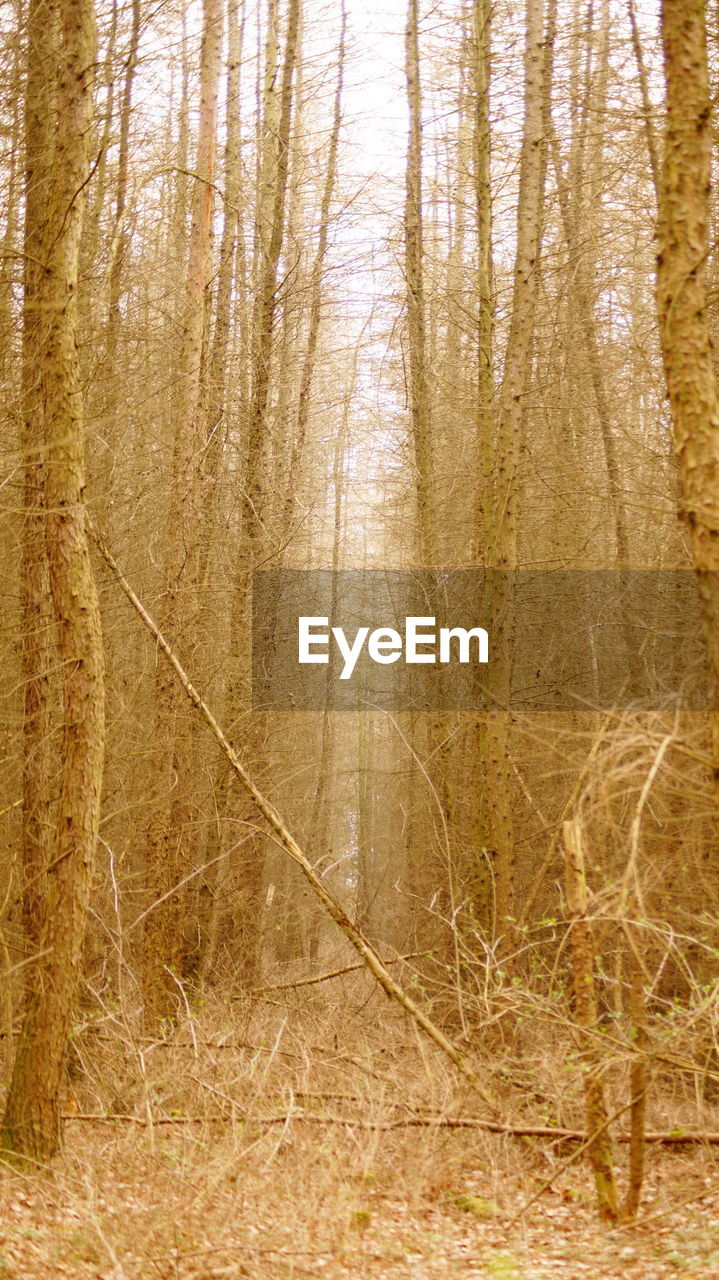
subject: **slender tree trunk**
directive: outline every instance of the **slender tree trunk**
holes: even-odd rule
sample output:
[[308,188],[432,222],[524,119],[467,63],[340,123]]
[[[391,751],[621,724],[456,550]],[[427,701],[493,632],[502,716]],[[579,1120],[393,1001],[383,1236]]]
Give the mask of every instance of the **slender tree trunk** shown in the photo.
[[433,510],[432,422],[426,346],[426,322],[424,292],[422,179],[422,114],[418,22],[418,0],[409,0],[405,42],[405,69],[409,114],[404,223],[406,295],[408,316],[409,394],[417,499],[420,563],[425,569],[436,565],[436,543]]
[[244,24],[244,5],[241,12],[238,0],[228,0],[227,11],[228,50],[227,57],[227,110],[224,167],[224,206],[215,310],[215,327],[209,360],[206,393],[206,440],[203,462],[203,527],[200,578],[204,585],[210,565],[217,518],[217,490],[221,472],[225,432],[224,423],[227,394],[227,369],[232,329],[232,298],[236,264],[242,232],[240,215],[241,187],[240,131],[239,124],[240,102],[240,79]]
[[[569,260],[572,266],[572,294],[582,335],[605,459],[615,541],[615,562],[618,569],[629,566],[629,520],[622,491],[621,470],[617,447],[617,432],[612,413],[610,390],[607,386],[605,365],[600,348],[593,293],[597,276],[597,264],[591,252],[592,236],[580,236],[583,207],[586,201],[583,181],[588,133],[596,117],[601,115],[601,104],[595,103],[595,110],[590,114],[590,100],[592,96],[592,68],[587,51],[587,66],[581,111],[567,177],[563,173],[557,132],[549,117],[549,139],[556,176],[560,210]],[[605,28],[602,56],[606,78],[607,32]],[[587,34],[587,49],[591,48],[594,34],[590,24]]]
[[346,22],[346,5],[341,1],[341,25],[338,52],[338,63],[332,125],[327,160],[327,166],[321,202],[318,241],[310,279],[310,308],[307,343],[302,369],[294,434],[292,442],[281,542],[283,546],[290,535],[294,517],[310,408],[312,386],[322,314],[323,288],[323,270],[328,241],[329,223],[337,175],[337,162],[342,116],[342,101],[345,54]]
[[477,234],[478,269],[477,276],[477,445],[478,449],[476,519],[475,524],[476,550],[475,559],[484,560],[486,556],[486,512],[491,480],[495,390],[493,357],[494,321],[492,246],[491,162],[490,89],[491,67],[491,0],[474,0],[472,41],[475,102],[473,139],[473,171]]
[[595,1039],[598,1016],[594,975],[595,964],[594,943],[591,924],[586,918],[587,900],[584,856],[581,827],[577,821],[566,821],[563,825],[565,852],[565,881],[568,907],[572,915],[571,936],[576,1017],[582,1041],[581,1060],[584,1073],[584,1087],[589,1153],[595,1180],[599,1213],[604,1220],[615,1222],[619,1216],[617,1191],[614,1174],[613,1152],[602,1080],[603,1061]]
[[[258,166],[258,208],[255,235],[255,296],[252,324],[250,398],[244,447],[244,471],[241,503],[241,538],[238,573],[234,584],[231,627],[230,676],[227,695],[227,716],[234,732],[243,720],[247,751],[260,771],[265,753],[265,718],[259,714],[249,717],[250,629],[250,599],[251,575],[266,542],[265,453],[269,433],[267,419],[272,387],[272,365],[275,325],[278,309],[278,272],[284,237],[293,107],[293,84],[299,52],[301,0],[291,0],[281,74],[278,69],[276,7],[272,0],[269,7],[262,98],[261,153]],[[239,981],[246,987],[253,986],[259,957],[261,894],[264,869],[264,837],[257,835],[251,838],[234,860],[233,872],[237,887],[233,916]],[[234,801],[231,786],[223,784],[221,822],[225,825]]]
[[[114,61],[121,4],[119,0],[112,0],[110,27],[106,44],[102,78],[104,91],[104,96],[101,120],[102,125],[97,144],[97,163],[95,169],[91,201],[85,215],[85,226],[81,251],[81,274],[91,278],[100,243],[102,215],[105,201],[108,151],[110,147],[115,117],[114,111],[116,82]],[[90,301],[86,283],[80,305],[80,313],[84,314]],[[96,75],[95,96],[97,101],[100,77]]]
[[[45,27],[29,58],[40,57],[47,75],[50,55],[57,65],[57,111],[42,273],[37,287],[41,303],[42,339],[39,350],[46,456],[47,549],[52,600],[58,629],[63,691],[62,765],[56,826],[47,875],[47,906],[40,939],[41,952],[22,1030],[2,1126],[2,1146],[43,1161],[54,1154],[60,1142],[60,1098],[72,1007],[77,988],[99,823],[104,750],[104,670],[99,607],[91,568],[84,501],[84,439],[79,365],[75,331],[78,266],[92,111],[92,79],[95,57],[94,9],[91,0],[56,0],[45,9]],[[52,35],[56,16],[60,34],[56,44]]]
[[25,471],[25,525],[23,539],[23,670],[25,685],[23,732],[23,921],[29,941],[38,943],[44,911],[44,872],[49,863],[52,838],[50,794],[52,709],[50,670],[53,652],[49,578],[45,538],[45,434],[42,413],[42,376],[40,360],[47,335],[45,316],[46,273],[43,266],[52,229],[49,217],[54,142],[53,120],[57,108],[54,100],[55,54],[51,28],[57,14],[48,10],[46,0],[30,0],[28,15],[28,51],[25,93],[25,196],[22,396],[23,402],[23,447]]
[[[21,197],[23,177],[23,165],[26,158],[23,143],[23,132],[26,127],[25,96],[19,93],[14,96],[11,124],[9,122],[5,182],[7,211],[0,243],[0,374],[6,387],[14,391],[17,365],[14,339],[16,330],[14,290],[17,277],[18,247],[18,228],[22,212]],[[26,59],[24,47],[20,41],[16,41],[10,70],[11,82],[19,85],[23,83]],[[23,0],[14,0],[12,20],[19,31],[26,21],[30,26],[30,17],[26,15]],[[27,192],[25,192],[25,205],[27,210]],[[30,265],[25,257],[23,266]]]
[[648,154],[654,190],[658,195],[660,180],[659,147],[657,142],[646,67],[636,14],[635,0],[627,0],[632,36],[632,45],[636,63],[642,102],[642,113]]
[[273,338],[277,311],[277,275],[284,234],[290,148],[294,74],[297,61],[301,10],[300,0],[291,0],[289,13],[276,133],[273,126],[274,92],[266,107],[265,149],[258,234],[259,278],[253,321],[252,385],[247,450],[247,467],[242,506],[242,530],[253,553],[262,538],[261,514],[263,507],[262,458],[269,395]]
[[[631,1097],[629,1163],[626,1193],[623,1209],[625,1218],[633,1219],[638,1212],[644,1176],[645,1162],[646,1097],[648,1084],[646,1052],[648,1043],[644,989],[645,969],[643,954],[643,928],[633,924],[625,924],[626,948],[625,973],[629,990],[628,999],[629,1029],[635,1054],[630,1067],[630,1093]],[[635,895],[632,904],[634,914],[639,910]]]
[[488,563],[505,572],[498,578],[493,606],[498,623],[493,627],[496,658],[493,670],[494,709],[488,717],[486,736],[487,836],[495,870],[497,928],[514,914],[515,866],[509,750],[509,702],[512,636],[510,583],[506,574],[517,568],[517,479],[523,431],[524,398],[529,387],[532,337],[537,293],[546,157],[546,118],[549,108],[549,76],[551,69],[551,38],[545,45],[544,0],[526,0],[526,38],[524,64],[524,114],[517,211],[517,232],[512,305],[502,381],[499,396],[497,435],[492,472],[491,514],[487,533]]
[[[410,417],[417,519],[417,545],[420,568],[427,570],[437,569],[439,548],[437,495],[440,449],[430,381],[428,352],[434,348],[430,313],[425,305],[425,222],[423,197],[422,90],[419,36],[419,0],[409,0],[405,36],[405,74],[409,122],[405,183],[404,242],[408,358],[406,378]],[[409,871],[413,906],[413,938],[449,957],[452,942],[446,923],[451,910],[451,846],[447,835],[451,825],[451,788],[447,784],[444,744],[448,736],[447,719],[441,715],[427,716],[413,714],[410,719],[412,815]]]
[[[179,636],[186,651],[191,653],[196,642],[198,600],[202,437],[200,425],[201,371],[206,319],[205,295],[210,279],[210,256],[213,203],[217,102],[221,39],[221,0],[204,0],[200,90],[200,112],[189,253],[184,302],[184,322],[175,408],[175,430],[172,482],[164,569],[163,626],[168,634]],[[171,893],[186,873],[193,836],[194,772],[192,768],[194,727],[177,698],[176,686],[160,663],[156,680],[155,737],[161,755],[156,769],[157,800],[149,819],[147,835],[147,884],[151,899],[161,903],[148,914],[145,935],[144,993],[146,1014],[151,1025],[170,1015],[176,1005],[185,959],[192,944],[188,935],[184,892]]]
[[137,66],[141,13],[140,0],[132,0],[132,23],[119,121],[120,130],[119,134],[118,163],[114,226],[112,241],[110,248],[109,299],[107,330],[107,375],[110,381],[110,389],[116,409],[118,399],[113,385],[116,373],[117,345],[120,327],[120,307],[125,261],[129,239],[125,220],[127,199],[129,150],[129,135],[132,106],[132,95]]

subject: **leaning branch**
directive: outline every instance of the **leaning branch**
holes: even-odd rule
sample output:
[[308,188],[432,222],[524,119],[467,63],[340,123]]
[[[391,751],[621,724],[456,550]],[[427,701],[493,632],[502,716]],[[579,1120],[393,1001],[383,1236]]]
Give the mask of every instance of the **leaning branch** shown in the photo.
[[215,717],[193,685],[176,655],[122,573],[101,536],[90,526],[92,537],[99,551],[125,595],[156,642],[178,679],[188,698],[205,721],[238,778],[287,854],[300,868],[326,912],[358,953],[362,961],[389,997],[397,1002],[424,1033],[451,1061],[464,1078],[468,1080],[489,1107],[496,1111],[496,1102],[484,1088],[460,1051],[394,979],[374,949],[331,892],[316,874],[310,862],[272,804],[257,787],[245,768]]

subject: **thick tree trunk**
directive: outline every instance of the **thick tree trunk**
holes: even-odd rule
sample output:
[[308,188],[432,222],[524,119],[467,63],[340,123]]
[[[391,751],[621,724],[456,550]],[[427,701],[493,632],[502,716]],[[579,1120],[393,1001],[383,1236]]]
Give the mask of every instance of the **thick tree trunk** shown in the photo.
[[683,517],[687,525],[701,596],[709,662],[712,753],[716,796],[719,801],[719,534],[719,402],[707,314],[706,264],[709,250],[708,232],[712,137],[711,102],[708,82],[705,7],[703,0],[663,0],[662,31],[666,85],[666,119],[663,162],[660,176],[657,275],[657,294],[665,374],[673,418],[674,443],[679,466]]
[[[92,111],[91,89],[95,55],[94,9],[91,0],[58,0],[45,7],[45,32],[29,57],[43,56],[44,74],[48,73],[50,49],[57,65],[57,112],[42,273],[38,285],[43,331],[38,356],[43,395],[46,460],[47,547],[51,595],[58,628],[64,707],[61,780],[54,840],[47,872],[47,903],[38,960],[6,1105],[1,1140],[4,1147],[43,1161],[55,1153],[60,1141],[60,1098],[72,1005],[76,993],[99,823],[104,750],[104,669],[99,609],[90,561],[84,501],[84,439],[78,355],[75,336],[78,263]],[[52,35],[56,16],[59,32],[56,44]]]

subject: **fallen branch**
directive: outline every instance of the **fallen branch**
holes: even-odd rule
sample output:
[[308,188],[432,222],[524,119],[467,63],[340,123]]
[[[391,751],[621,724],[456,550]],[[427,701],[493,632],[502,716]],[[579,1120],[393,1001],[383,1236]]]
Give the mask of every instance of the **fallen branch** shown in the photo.
[[189,699],[205,721],[238,778],[290,859],[298,865],[326,912],[351,944],[389,997],[397,1002],[424,1033],[452,1062],[459,1072],[466,1078],[495,1114],[497,1105],[457,1047],[416,1003],[393,978],[370,943],[346,913],[338,900],[317,875],[309,860],[272,804],[258,788],[246,770],[215,717],[190,680],[179,660],[154,621],[128,583],[103,540],[90,522],[90,533],[99,551],[122,590],[168,661]]
[[[261,1125],[285,1124],[294,1121],[312,1124],[328,1124],[374,1131],[389,1131],[407,1128],[425,1128],[472,1129],[518,1137],[546,1138],[555,1141],[586,1141],[586,1135],[583,1131],[540,1125],[512,1125],[471,1117],[411,1117],[384,1122],[329,1115],[319,1115],[298,1110],[269,1116],[253,1116],[233,1101],[232,1106],[241,1112],[246,1123]],[[228,1123],[227,1117],[222,1115],[192,1115],[153,1117],[151,1122],[145,1118],[122,1114],[86,1113],[66,1113],[62,1118],[67,1121],[110,1123],[129,1123],[141,1127],[182,1124]],[[646,1142],[664,1145],[699,1144],[719,1145],[719,1132],[671,1132],[650,1132],[646,1134]],[[615,1135],[619,1142],[629,1142],[630,1134]]]
[[[244,998],[244,994],[258,995],[276,991],[289,990],[320,983],[367,967],[363,961],[312,977],[289,982],[250,989],[248,993],[231,997],[232,1001]],[[429,954],[428,952],[414,952],[387,959],[381,960],[384,965],[397,963]]]

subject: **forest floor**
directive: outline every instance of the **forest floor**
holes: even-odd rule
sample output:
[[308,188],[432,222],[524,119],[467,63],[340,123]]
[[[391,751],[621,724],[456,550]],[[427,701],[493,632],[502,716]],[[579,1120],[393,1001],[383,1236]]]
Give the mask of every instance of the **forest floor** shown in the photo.
[[[674,1277],[697,1280],[719,1277],[719,1146],[649,1144],[643,1201],[637,1223],[608,1230],[597,1218],[590,1171],[584,1158],[572,1161],[578,1143],[450,1126],[460,1118],[487,1116],[486,1107],[426,1045],[356,978],[350,1000],[346,983],[341,1008],[308,996],[292,1010],[266,1004],[209,1006],[176,1027],[169,1041],[143,1041],[115,1013],[93,1020],[75,1036],[63,1155],[37,1175],[6,1167],[0,1170],[0,1280],[69,1277],[85,1280],[209,1280],[216,1277],[296,1280],[549,1280]],[[545,1042],[535,1028],[514,1028],[510,1045],[485,1045],[506,1123],[582,1127],[581,1087],[570,1040]],[[649,1129],[719,1130],[716,1110],[696,1099],[691,1081],[657,1081],[649,1102]],[[623,1103],[620,1068],[609,1082],[610,1106]],[[619,1174],[623,1185],[626,1143],[617,1143]]]

